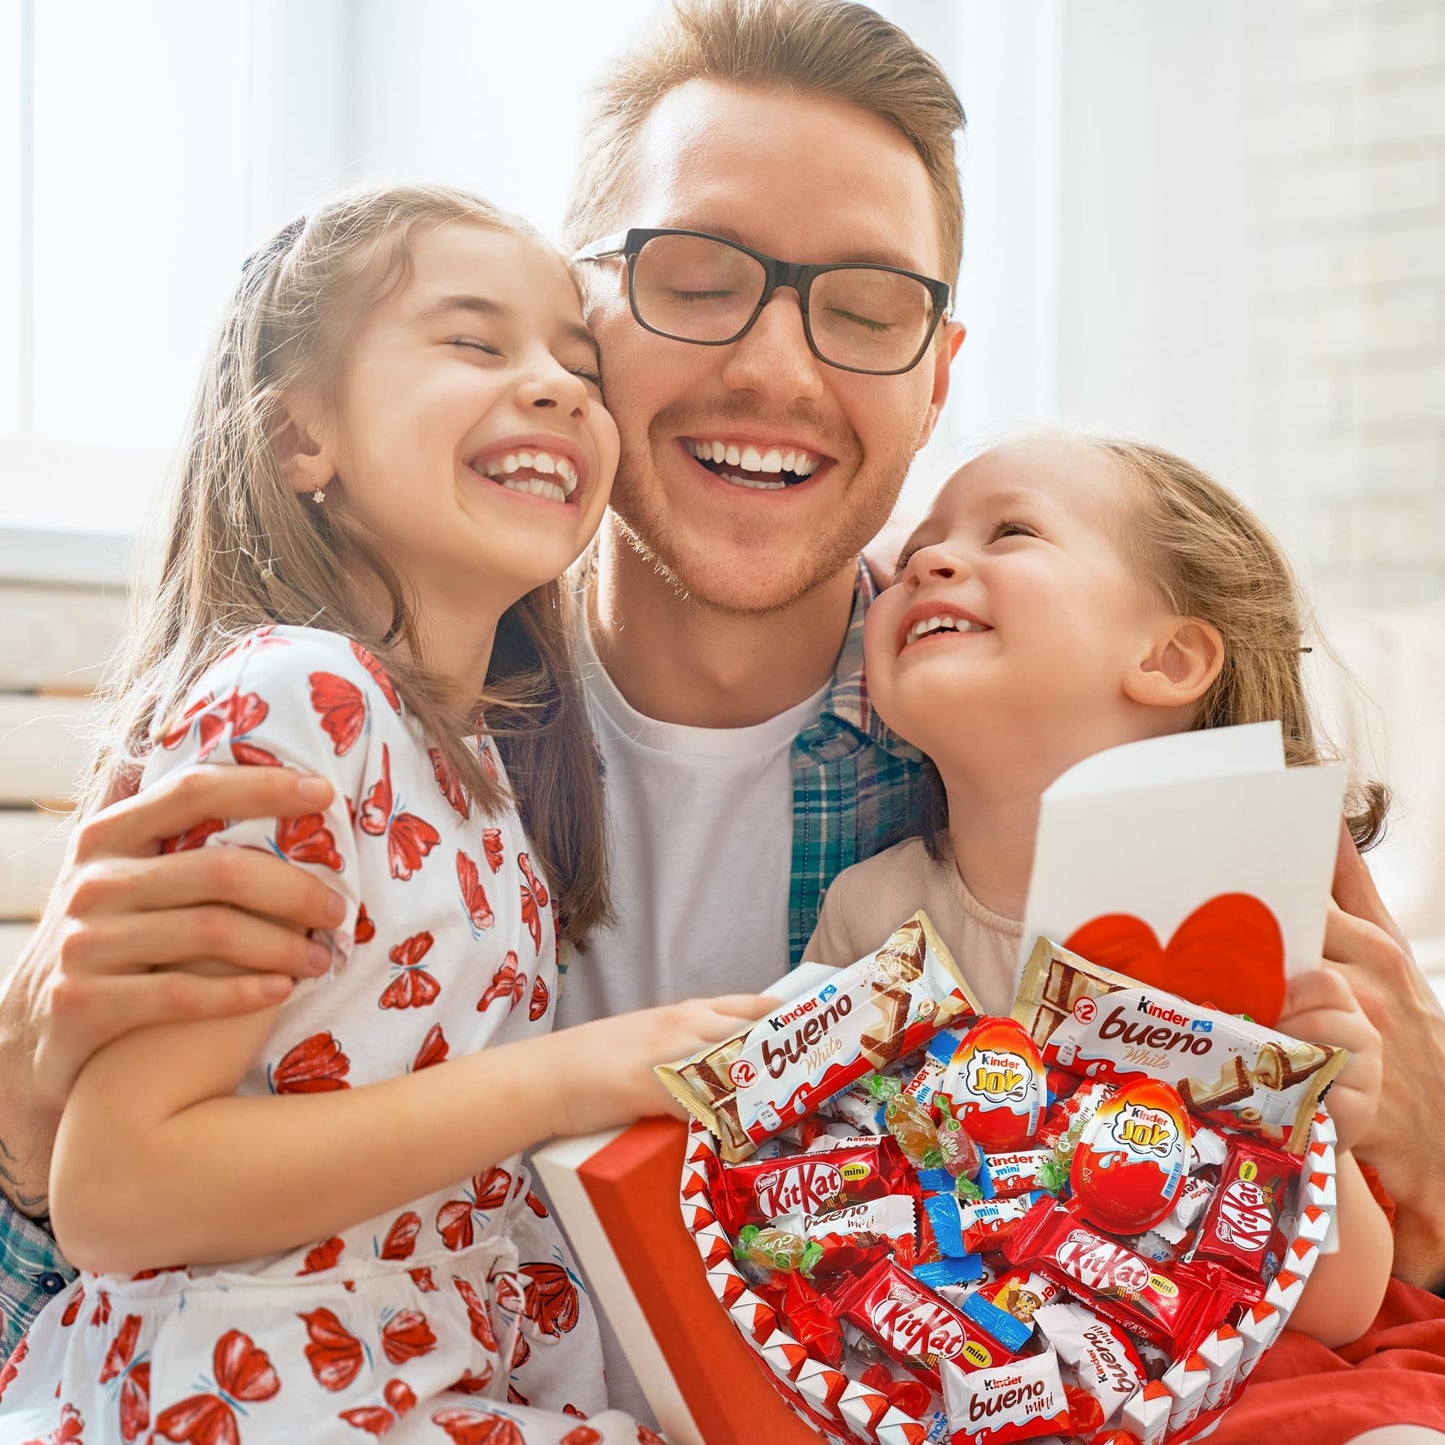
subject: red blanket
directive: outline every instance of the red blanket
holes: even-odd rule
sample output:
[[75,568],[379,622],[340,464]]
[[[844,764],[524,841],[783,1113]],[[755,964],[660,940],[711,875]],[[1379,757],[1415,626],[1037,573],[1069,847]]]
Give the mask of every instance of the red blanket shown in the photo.
[[1212,1445],[1340,1445],[1370,1428],[1386,1424],[1413,1424],[1445,1430],[1445,1299],[1392,1279],[1379,1314],[1367,1334],[1336,1353],[1301,1333],[1288,1329],[1260,1365],[1237,1403],[1229,1409],[1210,1438]]

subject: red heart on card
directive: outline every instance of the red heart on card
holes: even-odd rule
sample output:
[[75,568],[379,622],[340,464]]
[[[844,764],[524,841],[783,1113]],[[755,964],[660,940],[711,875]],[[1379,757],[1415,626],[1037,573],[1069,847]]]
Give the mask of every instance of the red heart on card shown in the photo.
[[1231,893],[1210,898],[1183,921],[1163,948],[1149,924],[1129,914],[1102,915],[1075,930],[1064,946],[1094,962],[1193,1001],[1230,1013],[1243,1013],[1262,1024],[1273,1025],[1279,1017],[1285,991],[1283,938],[1276,917],[1262,901],[1246,893]]

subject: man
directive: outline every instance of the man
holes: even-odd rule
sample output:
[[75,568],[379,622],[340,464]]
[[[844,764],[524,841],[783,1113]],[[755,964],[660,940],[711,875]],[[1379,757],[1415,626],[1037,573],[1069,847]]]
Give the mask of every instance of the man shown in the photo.
[[[940,285],[957,279],[962,219],[953,147],[963,111],[938,66],[871,10],[840,0],[681,0],[655,35],[615,67],[590,122],[568,228],[591,287],[590,321],[604,346],[607,396],[622,435],[622,464],[588,592],[594,711],[608,770],[618,924],[571,965],[562,1002],[562,1022],[699,993],[764,986],[797,957],[831,876],[905,832],[915,816],[919,759],[871,714],[861,676],[861,619],[873,588],[857,556],[888,515],[911,458],[935,426],[963,328],[940,314]],[[80,827],[46,921],[0,998],[0,1167],[11,1210],[0,1221],[11,1330],[63,1282],[63,1265],[41,1228],[49,1151],[67,1090],[87,1056],[118,1033],[150,1022],[239,1011],[276,1002],[291,976],[320,968],[297,929],[327,926],[327,889],[274,858],[209,849],[157,858],[157,842],[202,818],[314,811],[299,779],[275,769],[213,769],[116,804]],[[1396,1040],[1423,1087],[1398,1072],[1373,1154],[1393,1167],[1388,1183],[1419,1205],[1407,1256],[1416,1268],[1445,1271],[1445,1247],[1430,1233],[1428,1164],[1403,1143],[1445,1093],[1445,1021]],[[1341,861],[1341,902],[1326,952],[1344,960],[1376,1025],[1389,1029],[1390,1000],[1419,979],[1352,853]],[[222,978],[153,972],[153,966],[217,959],[250,972]],[[865,349],[877,305],[917,343]]]

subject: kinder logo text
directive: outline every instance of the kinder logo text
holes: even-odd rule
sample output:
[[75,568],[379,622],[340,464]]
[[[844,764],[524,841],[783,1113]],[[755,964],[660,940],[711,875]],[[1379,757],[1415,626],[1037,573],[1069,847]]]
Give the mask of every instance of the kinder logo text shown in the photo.
[[776,1043],[763,1038],[761,1047],[763,1063],[771,1078],[780,1078],[790,1066],[795,1067],[806,1062],[810,1068],[815,1068],[841,1049],[841,1042],[832,1034],[837,1024],[851,1013],[852,998],[829,984],[816,994],[798,1003],[784,1013],[769,1017],[768,1021],[774,1032],[785,1035]]

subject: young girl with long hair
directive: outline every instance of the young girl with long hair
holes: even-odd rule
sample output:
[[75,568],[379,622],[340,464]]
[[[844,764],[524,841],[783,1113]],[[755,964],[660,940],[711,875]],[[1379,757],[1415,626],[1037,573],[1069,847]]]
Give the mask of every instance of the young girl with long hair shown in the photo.
[[[1280,719],[1290,764],[1318,762],[1322,754],[1301,671],[1304,618],[1299,591],[1281,551],[1257,518],[1223,487],[1180,457],[1131,441],[1045,433],[986,450],[951,477],[902,551],[895,578],[867,614],[865,649],[870,698],[884,720],[932,760],[932,799],[921,834],[843,872],[830,888],[805,957],[840,966],[868,953],[913,909],[924,907],[958,956],[990,1012],[1007,1013],[1012,1000],[1042,792],[1068,767],[1105,748],[1169,732]],[[1338,1131],[1339,1251],[1322,1257],[1290,1322],[1327,1355],[1368,1331],[1390,1284],[1392,1241],[1388,1221],[1351,1152],[1373,1122],[1381,1081],[1381,1041],[1337,970],[1321,966],[1291,979],[1279,1028],[1292,1035],[1347,1047],[1352,1057],[1331,1088],[1330,1105]],[[1445,1400],[1418,1415],[1394,1414],[1387,1381],[1355,1397],[1364,1412],[1335,1405],[1300,1440],[1343,1440],[1370,1425],[1417,1419],[1445,1424]],[[1351,785],[1348,825],[1356,843],[1367,846],[1382,829],[1387,798],[1378,783]],[[1219,1438],[1280,1439],[1284,1421],[1236,1436],[1232,1411]]]
[[749,996],[697,1001],[553,1033],[558,949],[609,918],[599,769],[571,656],[569,598],[558,579],[591,539],[606,504],[619,450],[575,283],[557,253],[525,224],[459,191],[410,187],[346,197],[287,227],[246,263],[190,420],[162,564],[121,660],[91,796],[138,768],[142,787],[194,762],[291,766],[329,781],[308,816],[196,826],[167,845],[178,852],[222,843],[266,849],[322,876],[345,904],[321,947],[327,970],[275,1007],[244,1018],[144,1029],[104,1047],[83,1070],[61,1120],[50,1190],[56,1238],[83,1275],[46,1310],[0,1377],[0,1441],[336,1441],[374,1437],[504,1441],[638,1440],[639,1426],[606,1409],[596,1317],[521,1156],[531,1144],[664,1110],[650,1066],[729,1035],[763,1008]]

